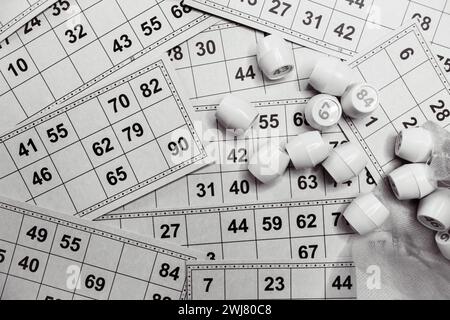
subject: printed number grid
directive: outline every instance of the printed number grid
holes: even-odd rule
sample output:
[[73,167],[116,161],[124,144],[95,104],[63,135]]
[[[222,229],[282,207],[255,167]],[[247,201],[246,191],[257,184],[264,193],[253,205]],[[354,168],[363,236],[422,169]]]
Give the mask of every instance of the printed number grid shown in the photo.
[[349,58],[376,39],[413,18],[419,20],[422,26],[434,43],[449,53],[450,41],[447,35],[447,31],[450,25],[450,4],[448,0],[438,0],[428,1],[424,4],[411,0],[390,1],[386,0],[332,0],[316,1],[308,0],[258,1],[244,0],[240,1],[228,0],[186,0],[186,3],[194,7],[269,33],[277,32],[281,33],[289,40],[345,59]]
[[32,201],[36,204],[56,211],[90,217],[108,212],[163,185],[199,167],[197,163],[208,157],[199,139],[177,88],[167,70],[164,61],[160,61],[74,103],[0,137],[1,163],[0,188],[5,196],[24,201]]
[[208,258],[212,260],[221,259],[231,260],[242,259],[293,259],[297,260],[314,259],[320,259],[332,257],[350,257],[349,237],[354,233],[345,220],[341,218],[343,212],[352,199],[336,199],[338,200],[298,201],[263,203],[215,207],[207,207],[169,210],[155,210],[136,212],[121,212],[108,214],[96,219],[111,226],[144,235],[196,249],[206,253]]
[[44,10],[53,3],[57,1],[47,0],[2,0],[2,9],[0,12],[0,42],[4,39],[24,24],[25,24],[27,19],[31,19],[35,15]]
[[179,76],[184,80],[191,98],[195,99],[209,97],[214,98],[217,103],[224,94],[232,93],[261,95],[274,93],[280,90],[294,92],[306,89],[312,60],[317,60],[321,53],[290,43],[296,67],[293,73],[281,80],[273,81],[267,79],[259,68],[256,57],[257,42],[264,36],[261,32],[232,23],[222,21],[183,43],[168,51],[169,58],[174,64]]
[[435,121],[447,129],[450,124],[450,86],[441,69],[438,65],[429,46],[425,41],[417,25],[412,25],[403,27],[398,33],[357,57],[350,64],[357,72],[358,77],[372,84],[379,90],[381,107],[368,119],[360,120],[345,119],[348,126],[343,127],[350,137],[355,137],[359,142],[375,167],[374,174],[378,174],[382,177],[397,166],[398,162],[394,154],[395,139],[400,131],[406,128],[418,126],[429,120]]
[[50,215],[38,209],[25,208],[3,201],[0,205],[0,282],[1,299],[43,299],[47,300],[66,299],[152,299],[179,299],[185,283],[185,261],[197,257],[186,250],[175,251],[144,240],[118,231],[113,233],[98,226],[93,227],[87,221],[66,219],[64,215]]
[[350,262],[287,263],[236,262],[222,263],[204,263],[188,262],[187,268],[188,300],[255,300],[278,299],[304,300],[315,299],[356,299],[356,273],[354,264]]
[[[203,133],[203,141],[210,141],[206,148],[211,156],[217,162],[188,175],[124,207],[125,210],[144,210],[152,208],[167,208],[212,205],[251,203],[258,201],[264,202],[295,199],[300,200],[319,200],[352,197],[360,193],[367,192],[373,189],[375,183],[370,173],[366,170],[357,177],[343,184],[335,184],[331,177],[319,166],[313,169],[300,170],[290,167],[285,174],[273,183],[263,184],[256,180],[247,169],[250,158],[259,146],[271,142],[283,144],[300,133],[312,130],[305,122],[303,111],[309,98],[303,98],[307,94],[300,94],[300,99],[297,94],[295,99],[277,99],[271,98],[253,103],[260,113],[259,119],[246,136],[237,137],[225,132],[222,126],[216,121],[215,112],[217,105],[206,105],[194,107],[197,118],[203,127],[196,130]],[[323,133],[324,138],[333,148],[349,140],[338,126]]]
[[0,103],[2,110],[9,117],[2,117],[4,123],[0,124],[9,128],[56,104],[63,103],[137,59],[150,52],[154,55],[162,54],[176,44],[205,29],[217,20],[208,15],[202,14],[185,6],[181,0],[148,0],[136,2],[132,0],[64,0],[56,3],[26,26],[5,41],[0,46]]

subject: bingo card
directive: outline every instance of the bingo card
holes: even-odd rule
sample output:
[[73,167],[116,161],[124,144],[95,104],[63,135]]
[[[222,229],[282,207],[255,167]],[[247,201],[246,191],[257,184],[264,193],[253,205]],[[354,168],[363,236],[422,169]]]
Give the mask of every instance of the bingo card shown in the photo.
[[419,3],[413,0],[324,0],[320,1],[308,0],[186,0],[187,4],[215,15],[270,33],[279,33],[288,40],[345,59],[350,58],[373,41],[412,19],[418,20],[422,29],[426,32],[427,36],[437,47],[450,72],[450,39],[447,34],[450,27],[450,3],[446,0],[432,0],[425,3]]
[[295,70],[285,78],[275,81],[270,80],[264,76],[258,65],[256,55],[257,42],[265,35],[263,33],[231,22],[221,21],[192,38],[168,51],[169,57],[187,87],[189,96],[193,99],[207,98],[210,103],[212,97],[217,104],[224,95],[230,93],[242,95],[261,95],[278,93],[279,91],[286,92],[294,92],[307,89],[308,79],[315,61],[321,57],[322,53],[290,43],[295,64]]
[[147,299],[151,300],[172,299],[180,299],[185,283],[185,266],[187,260],[201,258],[197,252],[103,226],[92,222],[52,212],[26,204],[0,198],[0,299],[52,300],[119,299]]
[[[67,104],[70,99],[126,66],[133,68],[132,62],[144,56],[152,60],[174,46],[184,41],[215,23],[216,19],[185,6],[183,0],[145,0],[137,2],[133,0],[66,0],[58,2],[36,18],[36,24],[30,32],[24,27],[1,44],[0,49],[0,102],[3,116],[0,122],[0,128],[8,129],[42,111],[49,112],[50,106],[57,104]],[[118,80],[121,76],[113,78],[110,82]],[[126,68],[124,76],[131,72]]]
[[[375,183],[369,171],[364,171],[357,177],[343,184],[335,184],[331,177],[319,166],[313,169],[299,170],[290,167],[282,177],[270,184],[260,184],[247,169],[249,160],[260,146],[270,142],[283,144],[300,133],[313,130],[306,124],[303,111],[312,93],[298,92],[288,97],[259,96],[252,104],[259,110],[260,115],[252,129],[244,136],[236,137],[226,132],[217,122],[215,116],[217,104],[198,105],[194,108],[196,117],[198,121],[197,132],[202,135],[208,154],[215,159],[215,163],[178,180],[137,201],[126,206],[125,210],[137,210],[155,208],[166,208],[248,203],[296,199],[297,200],[319,200],[352,197],[360,193],[367,192],[373,189]],[[349,140],[338,126],[323,133],[323,137],[333,148]]]
[[384,176],[400,164],[394,153],[395,140],[399,132],[403,129],[420,125],[428,120],[432,120],[446,128],[450,126],[450,87],[448,81],[433,55],[432,50],[421,33],[420,27],[415,24],[410,24],[401,28],[389,37],[363,52],[350,62],[350,66],[355,69],[358,80],[363,80],[373,85],[379,90],[380,98],[380,108],[372,115],[366,119],[356,120],[347,118],[342,122],[342,127],[350,139],[360,144],[368,158],[371,166],[370,172],[379,178]]
[[56,211],[93,219],[144,195],[207,164],[207,155],[202,143],[195,130],[190,106],[170,64],[166,57],[69,105],[62,107],[25,125],[20,126],[0,136],[0,193],[14,199],[33,202],[38,205]]
[[343,199],[308,201],[262,202],[247,204],[239,204],[224,206],[210,206],[181,209],[162,209],[111,213],[96,219],[113,227],[120,228],[140,234],[171,242],[199,250],[205,253],[210,260],[263,259],[293,259],[299,261],[310,259],[319,260],[326,258],[351,257],[350,239],[353,234],[352,229],[342,217],[343,211],[354,198],[341,198]]
[[356,299],[356,280],[354,263],[345,261],[321,260],[318,262],[299,263],[285,262],[238,261],[220,262],[199,262],[195,261],[187,263],[187,300],[233,300],[302,299]]
[[[2,9],[0,12],[0,41],[2,41],[19,28],[24,25],[30,31],[37,21],[32,18],[57,1],[55,0],[2,0]],[[52,5],[56,8],[63,1],[59,0],[60,3]]]

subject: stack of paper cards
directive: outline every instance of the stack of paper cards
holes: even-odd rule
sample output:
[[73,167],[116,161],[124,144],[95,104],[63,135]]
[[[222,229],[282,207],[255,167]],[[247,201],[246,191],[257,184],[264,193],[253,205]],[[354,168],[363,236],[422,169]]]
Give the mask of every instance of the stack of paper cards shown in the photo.
[[[444,0],[431,1],[333,0],[236,1],[222,0],[3,0],[0,9],[0,299],[76,300],[85,299],[189,300],[356,299],[358,286],[352,245],[358,231],[343,217],[347,208],[359,195],[372,192],[380,180],[401,164],[393,151],[398,132],[432,120],[444,128],[450,127],[450,37],[450,4]],[[279,178],[266,183],[252,174],[248,164],[268,145],[277,145],[277,153],[289,158],[287,144],[318,127],[311,115],[318,86],[313,84],[314,71],[321,61],[334,61],[355,74],[342,82],[370,84],[379,95],[379,109],[362,119],[349,118],[345,104],[334,124],[319,131],[323,147],[336,158],[345,146],[354,145],[368,165],[347,181],[336,183],[329,166],[304,167],[275,164]],[[235,97],[226,114],[239,111],[242,118],[252,114],[247,130],[239,130],[215,115],[228,95]],[[287,62],[276,72],[289,71],[285,77],[268,73],[260,60],[263,51],[272,53],[272,64]],[[330,104],[323,104],[317,114],[325,123],[332,116]],[[272,48],[267,33],[280,37],[281,46]],[[343,159],[334,169],[346,168]]]

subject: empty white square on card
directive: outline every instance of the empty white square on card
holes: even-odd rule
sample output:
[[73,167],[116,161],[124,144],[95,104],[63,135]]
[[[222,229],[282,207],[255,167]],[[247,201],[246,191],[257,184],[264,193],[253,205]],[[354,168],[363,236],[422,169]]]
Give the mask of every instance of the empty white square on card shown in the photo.
[[376,54],[372,56],[357,66],[359,71],[367,82],[374,86],[378,89],[380,89],[399,78],[399,74],[396,69],[389,57],[385,51],[381,51]]
[[[55,99],[45,82],[41,75],[36,75],[27,81],[23,83],[19,86],[13,89],[13,91],[16,97],[20,102],[20,104],[29,117],[35,114],[45,107],[49,105],[55,101]],[[38,92],[40,94],[35,94]]]
[[171,96],[153,105],[149,108],[144,111],[147,120],[150,125],[155,136],[159,137],[165,134],[174,129],[181,127],[186,121],[182,116],[180,112],[180,107],[173,97]]
[[128,153],[127,157],[131,164],[139,182],[142,182],[163,172],[167,170],[169,167],[156,141],[152,141]]
[[66,52],[60,43],[53,31],[49,31],[27,45],[27,50],[31,55],[39,70],[43,70],[47,68],[61,60],[67,56]]
[[115,0],[114,2],[108,1],[99,1],[94,5],[89,8],[84,12],[89,21],[97,36],[100,37],[116,28],[122,24],[126,22],[126,18],[123,13],[119,5]]
[[[75,205],[78,212],[90,207],[102,201],[106,198],[106,194],[101,185],[97,176],[94,171],[90,171],[79,177],[65,184],[66,187]],[[88,185],[90,189],[86,190],[86,185]]]
[[113,64],[109,58],[107,54],[100,43],[97,41],[90,44],[71,55],[71,59],[77,70],[84,82],[92,79],[113,67]]
[[[82,85],[83,83],[79,76],[77,71],[71,62],[68,58],[66,58],[42,72],[42,75],[56,99],[60,98]],[[64,79],[63,81],[60,79]]]

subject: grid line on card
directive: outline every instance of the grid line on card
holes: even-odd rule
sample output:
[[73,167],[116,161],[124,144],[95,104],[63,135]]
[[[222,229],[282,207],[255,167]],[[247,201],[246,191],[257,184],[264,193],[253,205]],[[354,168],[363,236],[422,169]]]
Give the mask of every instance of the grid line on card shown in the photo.
[[[291,44],[295,63],[295,72],[287,78],[276,81],[270,81],[264,76],[257,63],[256,54],[256,49],[258,38],[263,37],[263,33],[232,23],[221,21],[189,40],[177,46],[177,53],[173,49],[168,52],[170,58],[180,75],[187,78],[187,83],[192,83],[190,90],[190,98],[194,99],[212,97],[218,101],[222,95],[230,93],[246,94],[255,92],[263,94],[274,92],[282,86],[285,91],[286,86],[295,90],[306,88],[308,75],[302,73],[302,66],[304,54],[318,54],[309,49]],[[198,44],[207,45],[209,42],[215,50],[207,51],[198,51]],[[235,40],[239,37],[243,37],[242,42],[246,44],[238,46]],[[254,77],[242,77],[252,68]],[[240,73],[240,67],[242,75],[237,79],[232,78]]]
[[164,254],[185,259],[190,259],[195,258],[195,256],[178,253],[164,248],[160,246],[153,245],[135,240],[129,237],[121,236],[121,235],[103,231],[101,228],[88,227],[80,223],[75,223],[67,219],[63,216],[57,218],[37,211],[33,211],[29,209],[24,209],[17,207],[5,202],[0,202],[0,208],[6,210],[25,216],[32,217],[74,229],[80,231],[84,231],[90,234],[125,243],[129,245],[152,250],[153,251]]
[[[14,255],[18,244],[20,233],[22,230],[22,228],[24,217],[21,217],[21,222],[19,227],[19,231],[15,240],[13,252],[13,257]],[[10,264],[8,267],[7,275],[5,279],[4,287],[2,288],[2,292],[0,296],[0,300],[3,297],[4,289],[10,273],[13,261],[11,258]]]
[[[114,273],[113,280],[113,284],[118,273],[118,271],[122,257],[125,246],[125,244],[122,244],[120,252],[119,259],[117,263],[117,265]],[[108,300],[110,300],[111,295],[113,288],[113,286],[112,285],[108,294]]]
[[[74,131],[78,140],[82,140],[81,139],[76,129]],[[89,162],[91,166],[95,168],[94,164],[90,158],[88,157]],[[104,193],[104,196],[107,197],[107,194],[105,189],[103,185],[102,184],[102,189]],[[87,155],[87,151],[85,146],[83,145],[85,144],[81,144],[83,150]],[[73,123],[70,118],[68,118],[69,122],[73,128],[75,128]],[[97,172],[95,171],[97,178],[98,179],[100,180],[100,178]]]
[[[344,260],[333,262],[329,258],[326,263],[321,261],[310,263],[279,262],[275,263],[255,261],[241,262],[242,261],[226,262],[187,262],[187,300],[215,300],[219,299],[232,300],[244,299],[249,300],[254,299],[258,300],[263,299],[356,299],[356,290],[352,284],[356,279],[354,263]],[[323,274],[323,278],[313,284],[304,285],[302,281],[312,273],[319,275]],[[203,279],[202,274],[209,275],[210,283],[209,290],[200,290],[202,281],[197,280]],[[246,273],[245,279],[237,278],[228,271],[241,271]],[[351,285],[348,287],[340,285],[347,279]],[[218,273],[223,274],[223,281],[216,277]],[[230,288],[231,292],[224,294],[226,288]],[[334,282],[339,282],[338,286],[334,286]],[[261,277],[261,273],[265,273],[265,277]],[[299,291],[294,293],[294,288]],[[260,285],[263,280],[264,286]],[[287,275],[283,273],[287,270]]]
[[[64,183],[61,175],[51,156],[49,158],[53,166],[54,167],[59,179],[61,182],[61,184],[54,187],[55,188],[57,188],[63,185],[65,190],[67,193],[72,205],[73,205],[73,208],[76,208],[75,204],[72,199],[66,186]],[[48,154],[51,154],[46,147],[42,138],[38,131],[34,128],[33,130],[41,142],[45,149]]]
[[[2,199],[0,203],[0,217],[4,223],[11,222],[8,233],[2,233],[0,240],[14,244],[11,255],[7,250],[7,260],[10,254],[10,263],[7,272],[1,272],[6,276],[5,285],[2,289],[1,299],[20,298],[36,299],[40,297],[41,291],[48,287],[65,295],[70,294],[69,299],[80,297],[92,299],[113,299],[112,290],[117,286],[125,285],[124,291],[128,285],[115,276],[125,277],[135,284],[144,282],[148,288],[153,270],[149,273],[147,280],[136,274],[136,270],[130,269],[135,263],[135,259],[142,259],[138,254],[153,256],[152,267],[160,257],[171,258],[172,267],[178,266],[184,268],[185,261],[197,258],[197,253],[180,248],[151,241],[141,237],[95,226],[92,222],[77,220],[68,216],[51,213],[17,202]],[[19,274],[11,269],[13,262],[22,257],[22,253],[18,255],[16,251],[18,247],[25,249],[26,255],[37,259],[38,269],[41,261],[45,271],[40,271],[39,278]],[[56,235],[64,235],[61,239],[77,239],[77,250],[61,251],[62,246],[55,244]],[[172,298],[179,299],[181,294],[181,283],[175,288],[173,283],[162,283],[158,280],[153,286],[172,291]],[[26,219],[27,223],[36,226],[29,230],[46,230],[45,237],[38,240],[28,231],[25,237],[23,226]],[[66,266],[76,266],[80,264],[80,272],[76,277],[73,290],[68,285],[70,275]],[[79,280],[89,274],[94,279],[103,279],[100,282],[96,281],[92,286],[96,286],[95,293],[82,291],[90,288]],[[15,283],[19,281],[18,285],[11,293],[7,287],[9,277]],[[147,292],[141,291],[140,299],[145,299]],[[127,250],[127,260],[122,258]],[[135,252],[134,256],[130,256],[130,252]],[[51,271],[51,277],[45,277]],[[105,293],[98,295],[103,289]],[[105,276],[111,273],[111,277]]]
[[16,29],[20,27],[26,20],[32,18],[32,15],[37,13],[39,9],[45,9],[46,7],[51,5],[52,1],[50,0],[38,0],[33,3],[29,3],[29,7],[24,10],[20,12],[16,12],[16,14],[8,21],[0,21],[0,41],[3,41],[5,37],[6,37]]
[[[126,160],[132,171],[133,175],[137,182],[139,180],[131,164],[127,155],[127,153],[122,145],[122,144],[115,130],[113,130],[114,135],[118,142],[123,154],[124,154]],[[112,123],[111,122],[108,118],[107,114],[97,96],[97,99],[99,105],[100,105],[103,112],[107,120],[110,127],[112,127]],[[137,113],[140,114],[140,112]]]
[[[393,35],[380,42],[374,47],[362,53],[348,64],[354,68],[360,77],[372,82],[379,83],[381,99],[380,103],[381,107],[379,113],[372,115],[369,123],[359,122],[346,118],[342,128],[345,133],[352,136],[361,146],[368,157],[375,173],[381,178],[397,164],[393,152],[379,152],[381,145],[377,145],[376,141],[381,142],[403,130],[413,125],[419,125],[428,120],[433,120],[447,128],[450,124],[449,117],[445,116],[445,110],[449,110],[446,103],[450,103],[450,85],[442,69],[437,62],[430,47],[426,42],[419,26],[413,23],[405,26],[396,31]],[[375,73],[377,68],[373,63],[384,63],[378,61],[384,61],[386,69],[393,69],[395,73],[387,76]],[[397,94],[402,94],[403,100],[411,100],[410,105],[392,104]],[[412,81],[414,77],[421,80],[420,86]],[[417,56],[417,61],[407,62]],[[400,58],[393,56],[394,52]],[[438,101],[442,105],[435,105]],[[400,88],[396,85],[400,83]]]
[[[42,276],[41,281],[39,281],[39,288],[37,294],[38,297],[40,292],[40,291],[43,285],[44,279],[48,264],[49,260],[50,260],[51,254],[49,253],[46,260],[44,270]],[[52,239],[51,245],[50,243],[50,248],[52,248],[54,243],[57,232],[58,227],[57,225]]]
[[[104,0],[83,7],[75,0],[68,0],[69,6],[65,11],[60,10],[57,17],[46,11],[40,16],[46,23],[45,30],[40,26],[32,30],[36,35],[28,35],[24,38],[33,37],[30,41],[21,40],[23,31],[18,31],[15,36],[9,38],[4,50],[8,50],[0,60],[0,64],[15,63],[14,56],[27,65],[36,59],[40,62],[13,77],[10,73],[6,79],[11,89],[0,94],[0,99],[12,105],[8,110],[11,114],[12,123],[5,121],[5,126],[12,126],[29,118],[35,117],[73,99],[77,95],[150,52],[160,54],[169,49],[171,44],[176,44],[175,39],[181,42],[214,23],[217,19],[193,10],[186,10],[182,1],[172,3],[173,7],[180,7],[181,13],[164,20],[157,29],[147,35],[148,29],[136,30],[139,18],[144,25],[147,16],[156,8],[160,16],[165,16],[164,10],[160,9],[168,0],[158,2],[153,6],[150,0],[147,8],[142,8],[140,12],[130,8],[121,6],[117,2],[102,14],[114,15],[117,10],[122,16],[121,20],[111,19],[112,28],[103,22],[102,26],[92,22],[89,15],[104,6]],[[41,92],[28,91],[26,97],[22,92],[32,85],[47,87]],[[70,27],[76,23],[74,30],[79,26],[86,28],[80,30],[80,34],[69,39],[68,36],[74,32]],[[166,24],[172,19],[176,20],[176,28],[166,28],[162,23]],[[52,53],[46,55],[43,50],[47,50],[48,41],[52,41]],[[61,30],[66,26],[71,33],[61,34]],[[35,102],[30,105],[30,94],[35,96]],[[25,110],[25,115],[21,115],[14,108]],[[128,42],[121,44],[124,39],[124,34]],[[118,32],[118,38],[114,39],[114,34]],[[161,34],[156,38],[159,29]],[[20,95],[14,98],[11,94]],[[107,31],[101,29],[110,27]],[[60,18],[64,14],[62,23]]]
[[[80,278],[75,280],[77,281],[77,282],[72,291],[72,299],[76,298],[75,297],[78,285],[81,279]],[[81,263],[80,270],[81,272],[81,270],[84,265],[86,260],[87,250],[85,250]],[[87,247],[89,247],[92,238],[92,234],[89,234],[89,236],[87,242]]]
[[[39,156],[37,160],[27,161],[30,163],[19,164],[22,160],[10,154],[16,169],[13,173],[31,169],[40,162],[49,160],[54,169],[59,176],[59,180],[63,180],[53,159],[53,155],[43,140],[38,132],[35,128],[52,121],[62,115],[64,119],[71,119],[74,112],[85,106],[85,103],[97,103],[102,113],[106,113],[101,102],[97,97],[107,93],[114,89],[123,85],[127,86],[131,82],[156,72],[156,78],[150,80],[158,84],[159,92],[165,92],[174,102],[180,117],[180,122],[172,127],[168,125],[164,128],[165,132],[161,132],[154,140],[163,139],[165,135],[174,135],[176,131],[186,128],[185,132],[182,137],[186,142],[191,141],[188,146],[194,151],[190,156],[161,170],[151,177],[145,179],[143,178],[136,179],[137,184],[129,186],[128,190],[112,193],[101,201],[93,204],[88,208],[81,210],[72,202],[79,215],[84,216],[114,201],[129,195],[150,184],[200,161],[206,158],[207,156],[199,137],[198,137],[191,119],[178,91],[173,82],[169,74],[163,61],[161,60],[109,86],[105,87],[86,97],[72,104],[57,110],[24,126],[18,128],[0,137],[1,141],[8,150],[7,144],[12,143],[12,139],[16,139],[20,138],[21,134],[30,134],[37,137],[36,142],[30,139],[35,152],[39,152],[34,144],[41,141],[44,154]],[[103,161],[99,166],[103,166],[116,160],[123,156],[128,159],[128,154],[138,149],[136,147],[131,151],[126,151],[121,144],[120,139],[116,137],[122,149],[120,155],[114,157],[110,160]],[[159,99],[149,105],[143,106],[141,102],[137,101],[139,107],[138,114],[142,113],[148,124],[148,119],[143,112],[148,108],[167,99]],[[41,195],[56,188],[62,184],[57,184],[38,191],[30,190],[31,196]],[[56,136],[56,140],[49,140],[54,143],[58,142],[59,138],[64,138],[68,136],[70,128],[64,128],[64,124],[61,124],[56,127],[61,135],[60,130],[65,130],[65,136]],[[80,132],[74,127],[76,138],[75,142],[70,142],[68,146],[83,144],[84,140],[80,140]],[[115,130],[107,115],[104,114],[105,122],[101,130],[110,128],[115,134]],[[89,161],[91,168],[79,172],[76,176],[82,175],[94,170],[101,170],[101,167],[94,167],[92,161]],[[164,155],[160,145],[161,158],[163,158],[167,166],[167,155]],[[42,185],[42,180],[39,176],[36,184],[33,177],[33,185]],[[136,177],[133,167],[128,160],[126,161]],[[66,182],[63,182],[67,194],[71,197],[70,193],[66,187]],[[123,180],[127,180],[127,174],[123,179],[123,173],[118,172],[117,175],[122,175]],[[40,170],[42,176],[44,175],[43,170],[49,170],[47,167]],[[19,149],[23,150],[25,147],[22,142]],[[58,147],[55,152],[60,152],[61,147]],[[146,142],[143,146],[148,146],[148,137]],[[44,181],[53,180],[50,173],[50,178]],[[49,130],[55,130],[50,128],[47,133],[50,139]],[[70,120],[71,128],[74,121]],[[159,80],[163,80],[164,84],[160,83]],[[90,159],[89,153],[85,156]],[[79,122],[74,125],[80,126]],[[26,150],[28,156],[30,151]],[[26,180],[24,184],[28,187]],[[36,177],[36,171],[33,176]],[[61,150],[65,150],[66,146]],[[131,142],[130,138],[127,139]]]
[[[348,238],[354,233],[341,217],[344,209],[351,202],[352,198],[310,201],[293,201],[266,203],[257,203],[226,206],[213,206],[183,209],[176,209],[120,212],[108,214],[98,218],[96,221],[120,225],[125,229],[130,225],[148,226],[143,229],[139,228],[139,233],[145,233],[149,236],[206,252],[208,257],[213,260],[217,257],[224,259],[235,259],[243,255],[257,259],[271,258],[276,251],[278,256],[287,259],[319,259],[328,257],[343,256],[347,255],[346,245]],[[208,224],[208,233],[200,227],[197,221],[203,221]],[[156,232],[156,229],[170,231],[173,226],[177,231],[170,235],[166,232]],[[304,253],[294,253],[304,246]],[[185,230],[184,236],[179,230]],[[135,230],[130,227],[129,231]],[[286,251],[287,246],[290,250]]]
[[[270,119],[271,116],[279,120],[279,127],[275,130],[268,131],[260,128],[257,121],[253,129],[244,137],[236,138],[223,132],[214,117],[217,104],[198,105],[193,108],[205,126],[207,131],[213,130],[211,135],[204,133],[205,139],[210,154],[219,158],[216,164],[195,172],[182,179],[175,185],[170,185],[156,191],[154,195],[156,201],[146,204],[146,208],[155,206],[160,208],[175,207],[228,204],[257,201],[264,202],[283,199],[331,199],[355,195],[359,192],[369,191],[373,185],[366,182],[370,175],[369,171],[365,171],[357,178],[347,184],[337,185],[331,179],[322,169],[310,170],[296,170],[292,167],[279,179],[273,189],[278,192],[271,192],[248,173],[246,164],[256,150],[258,146],[268,142],[283,143],[299,134],[310,130],[304,123],[302,111],[309,98],[302,98],[288,99],[253,101],[254,106],[259,109],[260,116]],[[338,126],[322,135],[334,148],[347,140]],[[173,197],[174,193],[188,195],[184,197]],[[214,194],[204,191],[211,191],[207,187],[213,188]],[[244,192],[240,192],[242,183],[244,187]],[[124,210],[130,210],[126,205]]]
[[[355,55],[360,49],[369,44],[368,39],[381,36],[400,26],[410,18],[419,20],[430,39],[439,46],[450,49],[450,44],[443,35],[448,26],[448,21],[443,21],[442,16],[448,14],[440,4],[425,4],[410,0],[398,1],[394,3],[369,1],[363,2],[344,3],[344,1],[334,1],[329,4],[311,0],[272,2],[268,0],[253,4],[245,1],[224,3],[217,0],[187,0],[187,4],[215,15],[270,33],[276,32],[281,33],[288,40],[347,59]],[[439,33],[439,37],[435,37]]]

